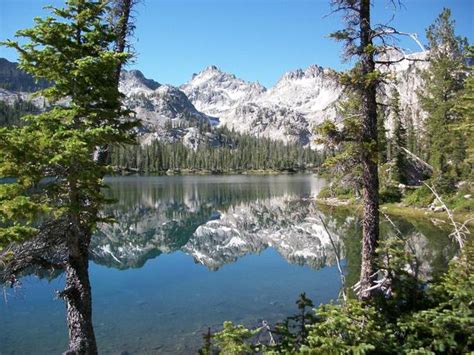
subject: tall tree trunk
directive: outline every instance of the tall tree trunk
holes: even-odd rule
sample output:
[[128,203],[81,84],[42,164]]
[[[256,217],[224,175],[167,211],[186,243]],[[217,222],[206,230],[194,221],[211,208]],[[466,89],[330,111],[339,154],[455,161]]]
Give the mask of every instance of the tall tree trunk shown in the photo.
[[[130,22],[130,18],[131,10],[136,1],[137,0],[115,0],[113,5],[114,7],[113,11],[117,12],[116,13],[116,46],[115,51],[118,53],[124,53],[126,49],[127,45],[127,39],[129,34],[132,29],[132,23]],[[122,63],[118,63],[116,70],[116,82],[117,86],[119,85],[120,75],[122,67]]]
[[[378,244],[379,234],[379,211],[378,192],[379,186],[377,156],[377,119],[376,96],[376,83],[375,79],[367,78],[367,84],[362,90],[363,132],[363,140],[365,147],[362,159],[363,167],[363,181],[364,191],[363,195],[364,203],[363,235],[362,248],[362,258],[360,284],[361,286],[360,300],[365,301],[369,300],[372,296],[372,292],[367,290],[371,286],[373,275],[375,271],[375,260],[376,254],[375,250]],[[370,24],[370,0],[361,0],[360,7],[360,33],[362,53],[361,58],[362,74],[365,76],[369,75],[375,71],[374,55],[372,49],[372,32]]]
[[[127,46],[127,38],[132,28],[130,20],[131,9],[136,2],[136,0],[114,0],[112,4],[112,20],[114,23],[116,30],[115,52],[120,53],[124,53]],[[95,153],[94,159],[101,165],[106,165],[109,158],[109,145],[105,143],[105,145],[98,147]],[[115,74],[116,86],[119,86],[121,70],[122,70],[122,64],[118,63],[116,69]]]

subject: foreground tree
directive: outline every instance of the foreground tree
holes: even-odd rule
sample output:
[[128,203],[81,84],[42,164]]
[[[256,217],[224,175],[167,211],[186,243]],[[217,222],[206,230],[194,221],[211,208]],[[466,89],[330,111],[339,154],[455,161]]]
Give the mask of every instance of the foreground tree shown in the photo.
[[379,238],[379,205],[378,194],[379,186],[377,157],[378,153],[377,115],[376,91],[380,75],[375,66],[375,57],[377,50],[373,42],[377,34],[371,27],[371,0],[332,0],[335,11],[343,11],[346,24],[346,28],[332,34],[332,37],[345,43],[345,58],[357,57],[358,61],[354,69],[348,73],[341,76],[342,82],[360,98],[360,148],[358,152],[362,170],[363,200],[364,208],[361,273],[360,281],[361,289],[360,300],[369,300],[372,294],[371,287],[374,276],[375,266],[376,250]]
[[[35,27],[16,33],[28,41],[25,46],[10,40],[3,44],[18,50],[20,56],[19,67],[36,78],[46,80],[52,85],[40,92],[50,102],[50,109],[40,114],[25,117],[26,126],[0,129],[0,176],[14,178],[0,187],[0,247],[5,247],[11,242],[41,235],[45,238],[56,241],[58,235],[62,237],[64,255],[60,264],[54,264],[45,258],[40,258],[43,266],[64,269],[66,273],[66,288],[58,295],[66,301],[69,335],[69,347],[67,354],[96,354],[97,348],[92,323],[91,290],[88,271],[89,246],[92,234],[98,222],[109,220],[99,214],[105,199],[101,192],[102,178],[107,170],[99,160],[94,158],[95,149],[113,143],[132,142],[131,129],[137,124],[124,118],[130,113],[121,107],[121,95],[118,90],[118,78],[122,66],[130,56],[116,46],[118,36],[116,28],[108,19],[111,10],[106,1],[69,0],[64,8],[50,8],[52,15],[43,19],[35,18]],[[8,259],[8,250],[1,255]],[[124,14],[127,23],[129,14]]]

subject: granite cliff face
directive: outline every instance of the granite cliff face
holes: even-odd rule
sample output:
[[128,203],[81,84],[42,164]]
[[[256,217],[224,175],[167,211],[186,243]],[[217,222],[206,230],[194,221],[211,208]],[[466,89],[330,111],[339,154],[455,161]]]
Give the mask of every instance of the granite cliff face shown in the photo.
[[250,83],[237,78],[233,75],[224,72],[214,66],[208,68],[196,75],[181,88],[200,111],[218,117],[221,125],[225,125],[240,132],[249,132],[257,136],[271,137],[285,141],[298,142],[305,145],[310,143],[314,126],[326,118],[335,118],[334,104],[339,98],[342,91],[335,78],[334,72],[314,65],[304,70],[299,69],[295,71],[286,73],[273,88],[267,89],[258,83]]
[[[297,142],[303,145],[312,145],[314,128],[325,119],[340,121],[336,109],[339,101],[344,98],[343,87],[338,83],[336,72],[330,69],[312,65],[305,69],[299,69],[285,73],[273,88],[267,88],[258,83],[247,82],[221,70],[215,66],[208,67],[201,72],[192,76],[191,80],[179,87],[162,84],[147,78],[138,70],[124,71],[121,76],[120,89],[125,96],[124,104],[134,111],[143,124],[140,132],[142,144],[147,144],[155,139],[171,142],[181,140],[189,147],[196,149],[199,144],[220,145],[211,127],[224,126],[242,133],[248,133],[258,137],[268,137],[286,142]],[[389,96],[394,85],[400,93],[400,99],[403,111],[410,114],[416,127],[420,126],[423,118],[416,92],[422,87],[418,70],[427,67],[427,51],[409,55],[408,59],[380,69],[396,80],[388,84],[382,84],[379,90]],[[31,77],[19,70],[14,63],[0,59],[0,100],[10,103],[20,99],[26,100],[30,98],[30,92],[41,88],[48,84],[43,82],[36,84]],[[43,108],[46,103],[40,98],[35,98],[35,104]],[[391,123],[390,116],[386,123],[390,129]]]

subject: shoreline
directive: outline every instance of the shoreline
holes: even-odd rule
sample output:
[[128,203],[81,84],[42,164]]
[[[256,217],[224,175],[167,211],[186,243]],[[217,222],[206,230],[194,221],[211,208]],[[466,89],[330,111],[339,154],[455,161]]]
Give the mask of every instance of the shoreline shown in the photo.
[[[452,227],[450,219],[445,211],[437,212],[432,211],[426,208],[421,208],[405,206],[395,203],[380,204],[380,211],[392,216],[417,219],[423,218],[424,219],[430,219],[435,224],[446,223],[446,227]],[[347,200],[343,200],[335,198],[316,198],[315,201],[319,204],[324,205],[329,207],[344,208],[355,210],[362,215],[362,204]],[[474,230],[474,213],[455,213],[453,213],[455,222],[465,223],[469,229]]]
[[315,170],[305,169],[298,170],[290,169],[279,170],[269,169],[236,170],[227,170],[223,171],[217,170],[195,169],[179,169],[163,171],[149,172],[134,170],[125,170],[114,170],[110,176],[130,176],[134,175],[143,176],[185,176],[183,175],[192,176],[225,175],[279,175],[308,174],[316,174]]

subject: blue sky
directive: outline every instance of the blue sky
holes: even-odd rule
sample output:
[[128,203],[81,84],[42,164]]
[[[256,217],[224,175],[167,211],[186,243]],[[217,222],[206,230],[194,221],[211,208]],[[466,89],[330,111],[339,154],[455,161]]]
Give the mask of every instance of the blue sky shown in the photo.
[[[136,9],[135,62],[128,67],[139,69],[147,76],[163,83],[179,85],[190,79],[191,75],[212,64],[249,81],[258,81],[267,87],[273,85],[284,72],[314,64],[342,69],[348,66],[340,60],[341,46],[326,36],[331,32],[341,27],[340,15],[325,16],[330,13],[329,0],[143,0]],[[395,11],[389,0],[374,0],[372,22],[384,22],[396,15],[391,23],[401,31],[418,33],[423,43],[425,29],[445,7],[451,8],[457,27],[458,34],[468,37],[470,43],[474,43],[474,0],[403,0],[403,7]],[[34,17],[44,15],[43,5],[63,5],[62,0],[0,0],[0,40],[13,37],[16,30],[32,26]],[[16,54],[13,50],[0,48],[0,56],[16,61]],[[410,40],[404,40],[402,46],[416,51],[417,46]]]

